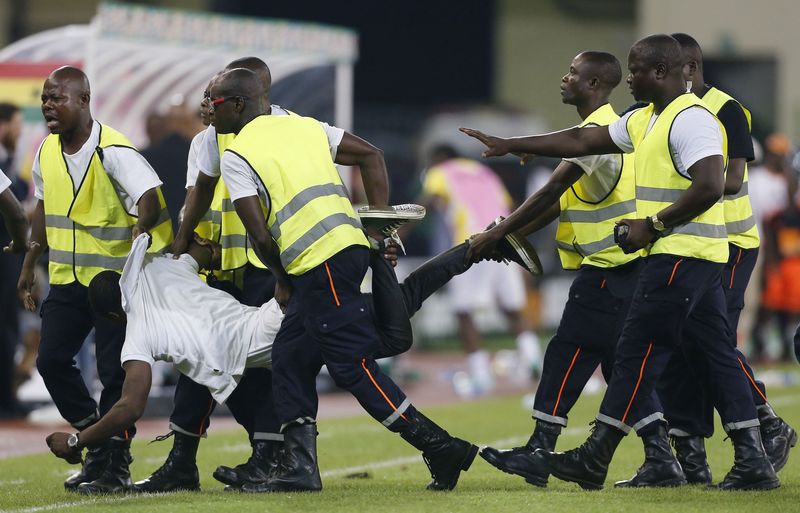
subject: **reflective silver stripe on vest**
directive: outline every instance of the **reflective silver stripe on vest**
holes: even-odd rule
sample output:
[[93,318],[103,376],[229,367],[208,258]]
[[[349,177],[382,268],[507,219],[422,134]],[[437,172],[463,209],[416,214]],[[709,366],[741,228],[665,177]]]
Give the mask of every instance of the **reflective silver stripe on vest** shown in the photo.
[[728,234],[740,234],[745,232],[753,228],[757,224],[754,218],[751,214],[747,219],[739,221],[731,222],[726,223],[725,227]]
[[310,247],[327,233],[340,226],[349,225],[359,229],[362,228],[360,222],[344,213],[336,213],[325,218],[313,226],[298,239],[288,247],[281,251],[280,258],[282,263],[285,268],[289,266],[298,256]]
[[724,199],[727,200],[734,200],[748,195],[749,191],[748,182],[744,182],[738,192],[734,194],[725,196]]
[[212,223],[218,225],[222,225],[222,212],[214,210],[210,211],[210,218]]
[[101,255],[78,253],[74,253],[68,251],[56,250],[51,248],[49,254],[49,261],[72,266],[73,265],[80,267],[95,267],[112,270],[122,270],[127,259],[127,256],[119,257],[114,257]]
[[560,249],[574,253],[575,253],[582,257],[575,247],[575,246],[569,243],[562,241],[557,241],[557,247]]
[[169,221],[171,222],[171,217],[167,207],[162,207],[159,213],[159,216],[155,225],[153,228],[157,227],[158,226],[164,222]]
[[707,223],[691,222],[684,225],[678,226],[674,228],[672,233],[677,233],[687,235],[697,236],[716,239],[727,238],[727,231],[725,226],[709,224]]
[[45,215],[45,222],[47,227],[55,228],[70,229],[74,228],[86,232],[93,237],[97,239],[109,241],[129,240],[132,238],[131,231],[131,227],[88,227],[80,224],[65,216],[50,214]]
[[636,210],[635,200],[630,200],[624,202],[611,205],[594,210],[578,210],[568,209],[561,212],[560,217],[561,221],[576,223],[587,223],[605,221],[627,214],[634,214]]
[[346,189],[343,185],[335,184],[320,184],[305,189],[292,198],[280,211],[276,212],[275,221],[270,229],[276,241],[280,238],[281,231],[280,226],[300,210],[304,206],[315,199],[327,196],[336,195],[350,201]]
[[588,256],[613,247],[616,245],[613,234],[612,234],[604,238],[599,241],[594,242],[585,244],[579,244],[576,242],[575,244],[581,253]]
[[[666,203],[674,203],[687,191],[684,189],[667,189],[654,187],[638,186],[636,188],[636,199],[638,200],[659,202]],[[717,203],[721,203],[724,197],[720,197]]]
[[204,222],[208,221],[213,222],[213,211],[209,210],[201,217],[199,222]]
[[247,243],[247,236],[239,234],[229,234],[222,236],[220,242],[223,248],[223,249],[240,248],[245,248]]
[[233,202],[230,198],[224,198],[222,202],[222,211],[225,212],[231,212],[235,211],[235,208]]

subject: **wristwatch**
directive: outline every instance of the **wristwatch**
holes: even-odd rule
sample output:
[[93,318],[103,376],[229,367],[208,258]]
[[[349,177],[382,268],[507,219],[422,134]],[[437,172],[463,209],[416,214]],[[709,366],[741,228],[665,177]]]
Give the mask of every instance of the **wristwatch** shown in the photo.
[[663,235],[667,229],[663,222],[657,217],[657,214],[655,214],[646,218],[646,222],[649,229],[659,236]]
[[75,449],[79,449],[79,433],[73,433],[68,437],[67,442],[67,446],[70,448]]

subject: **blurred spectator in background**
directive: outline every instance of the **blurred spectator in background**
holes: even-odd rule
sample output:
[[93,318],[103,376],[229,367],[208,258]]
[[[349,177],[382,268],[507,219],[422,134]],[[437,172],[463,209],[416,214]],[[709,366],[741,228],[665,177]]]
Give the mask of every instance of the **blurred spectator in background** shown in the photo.
[[[19,334],[18,316],[19,308],[16,290],[16,284],[22,262],[23,254],[0,253],[0,418],[13,418],[22,416],[26,413],[17,400],[15,381],[15,356]],[[27,183],[18,177],[18,164],[15,160],[16,148],[21,131],[22,121],[20,109],[15,105],[8,103],[0,103],[0,167],[12,182],[9,189],[20,202],[26,198],[28,191]],[[0,222],[0,248],[12,238],[4,223]]]
[[[526,299],[525,286],[521,270],[514,266],[495,265],[483,262],[472,266],[466,273],[453,279],[448,285],[450,302],[458,317],[458,333],[463,348],[466,353],[472,388],[469,394],[482,394],[493,388],[494,384],[489,353],[482,348],[480,334],[473,320],[474,310],[498,304],[507,318],[510,330],[516,338],[518,353],[518,375],[529,379],[541,364],[541,352],[537,335],[530,330],[522,313]],[[509,215],[512,200],[498,176],[488,167],[474,160],[461,158],[451,146],[441,145],[432,149],[423,182],[421,204],[443,213],[444,224],[448,233],[438,234],[439,240],[432,245],[449,247],[462,243],[472,234],[481,232],[499,216]]]
[[776,323],[781,346],[781,360],[789,360],[792,356],[792,342],[789,328],[794,326],[793,319],[800,315],[800,216],[794,196],[797,189],[796,174],[789,164],[792,148],[790,140],[782,134],[772,134],[765,140],[763,164],[752,169],[749,183],[752,208],[762,234],[762,245],[754,275],[756,279],[751,283],[760,293],[760,307],[753,327],[751,356],[754,361],[764,360],[767,356],[767,328],[773,319]]
[[179,214],[186,196],[186,183],[187,161],[192,139],[196,134],[204,129],[198,110],[187,108],[179,98],[175,102],[164,115],[152,114],[147,119],[147,132],[151,142],[141,153],[154,169],[163,183],[161,189],[173,221],[173,229],[177,231]]

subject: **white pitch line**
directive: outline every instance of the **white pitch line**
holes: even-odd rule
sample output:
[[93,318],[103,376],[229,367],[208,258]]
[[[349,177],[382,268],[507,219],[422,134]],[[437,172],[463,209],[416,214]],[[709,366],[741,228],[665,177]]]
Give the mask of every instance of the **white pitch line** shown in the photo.
[[22,484],[26,482],[26,480],[22,479],[16,479],[12,480],[8,480],[0,481],[0,486],[13,485],[17,485]]

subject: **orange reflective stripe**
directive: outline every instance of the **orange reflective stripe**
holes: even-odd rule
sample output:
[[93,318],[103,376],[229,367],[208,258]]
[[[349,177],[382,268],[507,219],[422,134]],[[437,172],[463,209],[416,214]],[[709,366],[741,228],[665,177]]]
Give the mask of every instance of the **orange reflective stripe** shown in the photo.
[[[624,424],[637,393],[640,385],[643,378],[643,374],[646,362],[652,350],[653,344],[652,341],[649,345],[646,355],[644,357],[640,370],[639,376],[632,395],[621,421]],[[674,269],[673,272],[674,275]]]
[[335,302],[337,306],[341,306],[338,296],[336,292],[334,284],[328,263],[326,262],[324,263],[329,280],[330,285]]
[[600,289],[603,289],[605,287],[606,283],[606,279],[603,279],[600,286]]
[[668,281],[668,285],[672,285],[671,284],[675,276],[678,266],[682,263],[683,259],[681,258],[676,262],[674,266],[670,277]]
[[732,271],[729,285],[729,289],[733,289],[732,288],[734,282],[734,279],[736,267],[739,263],[741,259],[743,251],[740,247],[737,257],[736,261],[733,267],[732,266]]
[[558,393],[557,400],[554,407],[551,415],[556,417],[556,412],[559,405],[563,390],[565,386],[566,382],[577,359],[581,351],[581,347],[578,347],[562,381],[562,383]]
[[209,408],[202,421],[198,429],[198,435],[202,435],[203,433],[203,427],[210,416],[213,410],[214,404],[215,404],[213,399],[212,399],[209,404]]
[[[388,397],[377,383],[367,368],[365,364],[365,358],[362,358],[361,365],[367,375],[375,387],[380,393],[386,402],[390,405],[393,410],[397,412],[398,410],[394,404]],[[409,421],[404,414],[400,413],[400,417],[404,420]]]
[[750,382],[752,386],[758,393],[765,402],[767,402],[767,398],[761,391],[758,387],[753,378],[747,371],[741,359],[742,358],[737,358],[743,371],[747,377]]

